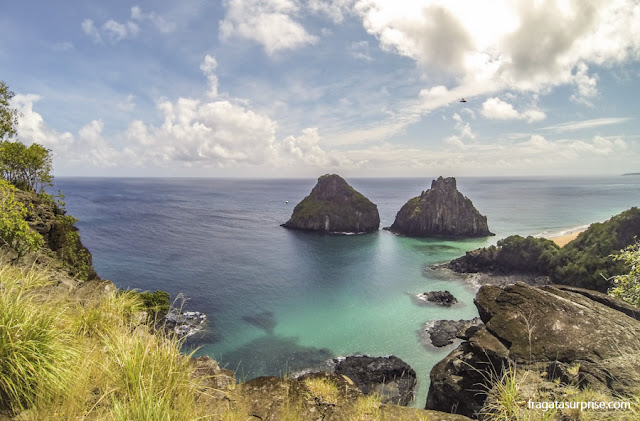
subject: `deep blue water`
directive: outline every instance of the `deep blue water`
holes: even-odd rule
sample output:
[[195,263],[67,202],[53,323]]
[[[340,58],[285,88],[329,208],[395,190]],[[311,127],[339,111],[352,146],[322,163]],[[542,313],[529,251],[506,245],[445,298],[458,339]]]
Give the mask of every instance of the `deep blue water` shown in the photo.
[[[640,206],[640,177],[578,178],[458,178],[458,189],[472,200],[477,209],[488,217],[489,228],[498,235],[486,239],[453,241],[402,238],[385,231],[359,236],[321,235],[287,230],[278,225],[288,220],[295,205],[309,193],[317,180],[57,178],[55,188],[64,191],[69,213],[77,217],[82,239],[93,255],[96,272],[123,288],[160,289],[187,296],[186,308],[206,312],[211,320],[210,333],[197,352],[210,355],[246,380],[261,375],[280,375],[320,365],[329,357],[360,353],[399,356],[416,370],[420,379],[416,406],[424,406],[430,368],[452,349],[426,348],[421,342],[419,332],[427,320],[472,318],[478,314],[473,304],[474,289],[458,280],[436,279],[423,269],[431,264],[456,258],[468,250],[493,243],[511,234],[531,235],[560,233],[564,230],[604,220],[632,206]],[[382,226],[389,226],[403,203],[430,187],[431,178],[414,179],[348,179],[351,185],[379,206]],[[452,292],[462,303],[449,309],[417,305],[411,297],[419,292],[446,289]]]

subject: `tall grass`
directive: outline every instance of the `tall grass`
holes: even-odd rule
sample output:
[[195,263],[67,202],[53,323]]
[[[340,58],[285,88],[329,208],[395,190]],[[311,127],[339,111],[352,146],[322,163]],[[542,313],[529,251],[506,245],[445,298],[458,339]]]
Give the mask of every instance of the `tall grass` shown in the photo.
[[20,269],[13,266],[1,266],[0,271],[0,410],[15,415],[21,412],[20,419],[41,420],[58,419],[62,420],[99,419],[160,421],[204,419],[205,407],[196,401],[201,396],[201,381],[194,376],[190,356],[180,354],[181,343],[177,339],[150,332],[150,327],[145,324],[146,316],[141,311],[143,304],[137,294],[107,293],[87,301],[75,301],[70,296],[54,293],[56,282],[39,269]]
[[64,320],[67,306],[58,302],[44,300],[37,293],[37,288],[52,284],[38,272],[4,265],[0,270],[0,406],[14,413],[33,406],[37,401],[51,401],[56,396],[64,392],[71,382],[74,363],[78,357],[72,334],[65,326]]

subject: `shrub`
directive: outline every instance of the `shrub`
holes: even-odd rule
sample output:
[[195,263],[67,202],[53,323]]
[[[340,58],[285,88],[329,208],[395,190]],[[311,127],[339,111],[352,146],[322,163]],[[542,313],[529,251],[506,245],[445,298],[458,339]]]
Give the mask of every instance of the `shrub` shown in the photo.
[[636,306],[640,306],[640,242],[637,242],[620,251],[620,253],[612,255],[614,260],[624,262],[630,269],[629,273],[621,275],[614,276],[612,280],[614,287],[609,290],[609,294],[622,299]]
[[0,241],[17,253],[19,259],[26,253],[40,249],[44,245],[44,241],[41,235],[31,229],[25,219],[27,212],[26,206],[15,199],[16,188],[5,181],[0,180]]

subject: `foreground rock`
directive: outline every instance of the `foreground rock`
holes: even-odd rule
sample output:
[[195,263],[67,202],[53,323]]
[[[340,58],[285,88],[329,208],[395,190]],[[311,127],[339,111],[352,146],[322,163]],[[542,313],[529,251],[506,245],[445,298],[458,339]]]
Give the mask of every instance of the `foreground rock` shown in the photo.
[[292,216],[286,223],[282,224],[283,227],[302,230],[332,233],[370,233],[378,230],[380,222],[377,206],[364,196],[356,191],[339,176],[334,174],[320,176],[316,185],[312,190],[309,196],[305,197],[294,209]]
[[437,320],[426,323],[423,332],[424,333],[423,338],[428,340],[427,342],[436,347],[443,347],[452,344],[456,338],[463,339],[468,339],[469,336],[482,326],[481,318],[477,317],[471,320]]
[[436,304],[445,307],[449,307],[459,302],[449,291],[429,291],[431,292],[426,292],[417,295],[417,299],[427,302]]
[[420,195],[409,200],[400,210],[397,214],[394,222],[388,229],[395,233],[412,237],[429,237],[460,238],[483,237],[493,235],[488,228],[486,216],[482,216],[475,208],[470,199],[464,196],[457,190],[455,178],[440,178],[433,180],[430,189]]
[[503,367],[515,367],[535,373],[527,377],[531,381],[542,377],[553,385],[553,380],[575,383],[579,387],[589,387],[615,394],[637,393],[640,388],[640,372],[637,368],[637,356],[640,349],[640,322],[619,310],[628,306],[616,300],[594,291],[587,292],[554,286],[534,287],[521,283],[504,287],[484,286],[479,290],[475,303],[485,327],[474,332],[459,346],[433,367],[426,408],[477,416],[484,403],[487,394],[479,393],[491,389],[490,379],[501,378]]
[[335,364],[334,373],[348,376],[365,395],[375,393],[380,395],[383,403],[391,403],[401,405],[407,405],[414,399],[414,389],[417,383],[416,373],[408,364],[395,356],[383,357],[355,356],[349,356],[343,359],[334,360]]
[[[362,392],[348,377],[332,373],[323,372],[309,374],[296,378],[260,377],[239,385],[231,395],[236,412],[246,417],[240,419],[254,419],[276,421],[287,419],[295,420],[324,421],[371,420],[404,421],[464,421],[470,418],[435,411],[414,409],[400,406],[383,404],[374,400],[364,399]],[[319,383],[332,385],[333,393],[314,387]]]

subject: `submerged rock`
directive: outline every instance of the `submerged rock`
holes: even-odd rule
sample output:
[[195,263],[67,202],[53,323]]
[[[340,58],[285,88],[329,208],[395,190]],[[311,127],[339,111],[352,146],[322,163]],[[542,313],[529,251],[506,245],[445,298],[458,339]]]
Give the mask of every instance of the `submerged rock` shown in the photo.
[[418,294],[417,298],[420,300],[432,303],[446,307],[449,307],[459,302],[450,292],[445,290],[446,291],[435,291],[425,292],[421,294]]
[[308,196],[303,199],[294,209],[292,216],[286,223],[282,224],[283,227],[302,230],[332,233],[366,233],[378,231],[380,222],[377,206],[360,193],[355,190],[343,179],[339,176],[334,174],[327,174],[320,177],[316,185]]
[[205,314],[197,311],[187,311],[183,312],[173,309],[164,317],[165,329],[168,333],[174,334],[179,338],[187,338],[203,330],[207,318]]
[[440,177],[436,180],[433,180],[430,189],[420,195],[409,200],[400,210],[397,214],[394,223],[386,229],[398,234],[413,237],[469,238],[474,237],[483,237],[493,235],[488,228],[486,216],[481,215],[475,208],[470,199],[464,196],[457,190],[455,177],[446,178]]
[[344,375],[351,379],[365,395],[376,393],[381,396],[382,403],[391,403],[401,405],[407,405],[414,399],[414,389],[417,383],[416,373],[409,365],[397,357],[393,356],[385,357],[353,356],[349,356],[343,359],[335,359],[334,373]]

